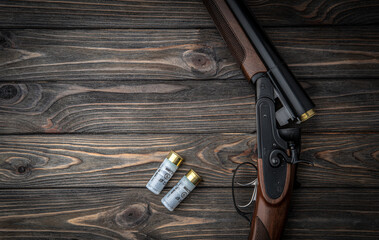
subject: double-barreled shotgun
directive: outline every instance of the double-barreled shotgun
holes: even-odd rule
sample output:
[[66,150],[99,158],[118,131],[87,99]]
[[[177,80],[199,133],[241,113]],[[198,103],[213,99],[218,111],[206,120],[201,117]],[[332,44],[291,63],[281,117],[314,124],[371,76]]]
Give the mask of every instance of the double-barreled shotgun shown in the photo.
[[217,27],[240,66],[246,78],[253,83],[256,89],[256,118],[257,148],[258,158],[257,162],[258,178],[256,182],[255,208],[251,223],[251,228],[249,239],[260,240],[273,240],[280,239],[284,226],[288,209],[295,176],[295,164],[302,162],[310,163],[299,159],[300,147],[300,130],[296,127],[289,128],[290,125],[296,125],[314,116],[314,104],[294,77],[285,63],[283,62],[252,14],[242,0],[203,0]]

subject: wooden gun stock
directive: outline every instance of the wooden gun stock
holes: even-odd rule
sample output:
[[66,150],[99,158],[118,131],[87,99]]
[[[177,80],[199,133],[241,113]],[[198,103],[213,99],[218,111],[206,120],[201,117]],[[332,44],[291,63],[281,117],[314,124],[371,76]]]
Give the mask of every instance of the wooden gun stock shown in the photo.
[[248,240],[275,240],[280,239],[281,235],[283,231],[286,220],[288,210],[290,202],[290,198],[293,186],[295,169],[293,164],[287,164],[287,174],[285,188],[282,195],[277,199],[272,199],[268,197],[265,191],[264,181],[263,180],[262,159],[258,159],[258,185],[257,196],[255,204],[255,209],[251,224],[251,229],[250,234]]

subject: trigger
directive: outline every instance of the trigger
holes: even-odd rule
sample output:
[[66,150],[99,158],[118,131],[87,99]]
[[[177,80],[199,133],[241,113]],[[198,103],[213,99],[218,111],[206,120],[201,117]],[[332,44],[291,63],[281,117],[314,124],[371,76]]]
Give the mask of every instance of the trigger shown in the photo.
[[289,144],[291,154],[291,158],[288,162],[292,164],[305,163],[313,166],[315,164],[312,161],[299,159],[298,156],[298,151],[295,146],[296,146],[294,142],[290,141]]

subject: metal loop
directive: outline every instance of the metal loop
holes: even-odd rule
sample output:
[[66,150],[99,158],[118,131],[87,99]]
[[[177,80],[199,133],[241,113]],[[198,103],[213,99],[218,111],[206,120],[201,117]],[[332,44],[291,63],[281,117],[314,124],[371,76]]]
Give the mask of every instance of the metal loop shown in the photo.
[[235,189],[234,182],[235,184],[235,177],[237,173],[239,168],[244,165],[250,165],[254,167],[257,172],[257,168],[253,163],[249,162],[245,162],[238,165],[234,171],[233,169],[232,186],[232,191],[233,203],[236,210],[238,214],[245,218],[247,221],[251,222],[251,221],[248,216],[249,215],[253,213],[251,212],[249,212],[241,211],[240,208],[248,207],[249,206],[255,201],[257,193],[257,186],[258,182],[257,179],[245,184],[237,183],[240,186],[254,186],[254,190],[249,202],[247,204],[243,205],[242,206],[237,204],[236,201],[234,189]]

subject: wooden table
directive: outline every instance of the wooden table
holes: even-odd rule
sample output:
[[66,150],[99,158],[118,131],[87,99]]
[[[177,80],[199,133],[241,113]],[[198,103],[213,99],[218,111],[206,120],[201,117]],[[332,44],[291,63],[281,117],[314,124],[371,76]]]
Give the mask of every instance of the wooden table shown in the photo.
[[[237,164],[254,158],[255,130],[254,89],[243,76],[200,0],[144,1],[120,0],[74,0],[68,1],[48,0],[1,0],[0,8],[0,239],[56,238],[77,239],[247,239],[249,224],[234,211],[231,198],[231,175]],[[298,178],[303,187],[295,190],[283,239],[379,239],[379,81],[379,1],[359,0],[270,0],[264,1],[250,0],[249,4],[284,59],[316,104],[318,115],[303,124],[303,158],[314,161],[315,167],[299,165]],[[197,170],[205,180],[174,212],[167,211],[160,202],[161,198],[191,167]],[[177,150],[186,160],[162,194],[155,196],[144,187],[169,150]]]

